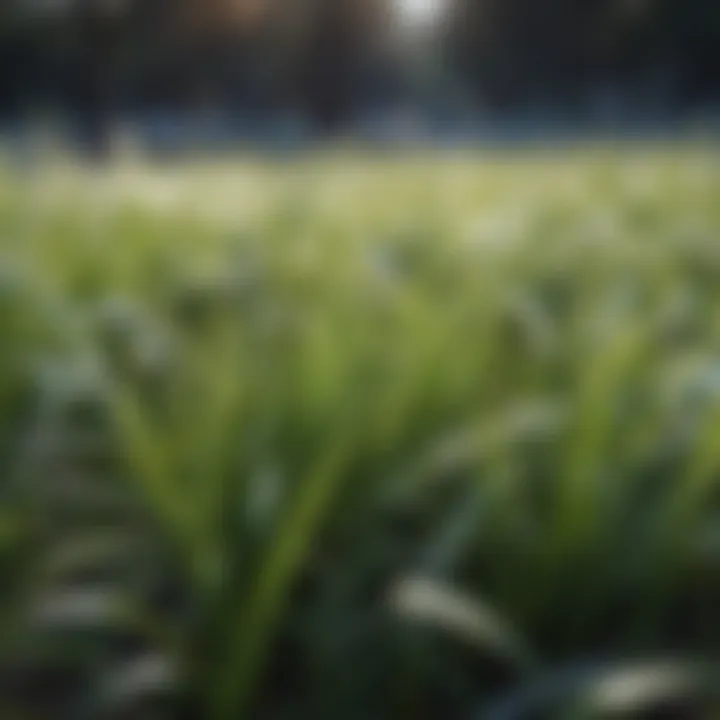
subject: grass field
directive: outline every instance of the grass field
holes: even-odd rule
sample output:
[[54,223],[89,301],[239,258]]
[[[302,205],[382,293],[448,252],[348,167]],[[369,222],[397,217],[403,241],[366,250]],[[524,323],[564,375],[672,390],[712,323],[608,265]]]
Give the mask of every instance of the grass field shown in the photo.
[[25,179],[0,171],[0,715],[8,720],[105,718],[191,720],[668,717],[717,719],[720,634],[720,164],[715,148],[695,147],[411,158],[318,157],[291,163],[239,161],[156,169],[131,164],[94,174],[58,164]]

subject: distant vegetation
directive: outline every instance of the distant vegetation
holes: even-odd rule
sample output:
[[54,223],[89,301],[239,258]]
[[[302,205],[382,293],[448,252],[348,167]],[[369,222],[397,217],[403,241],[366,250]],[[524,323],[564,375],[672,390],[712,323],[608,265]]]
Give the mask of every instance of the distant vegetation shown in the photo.
[[[118,112],[179,111],[211,105],[239,115],[258,114],[264,117],[290,111],[302,112],[323,130],[342,128],[364,113],[398,102],[418,101],[411,89],[414,63],[439,65],[434,91],[421,99],[435,112],[460,112],[458,95],[487,114],[555,108],[579,118],[598,112],[641,112],[658,119],[679,113],[716,111],[720,95],[720,6],[713,0],[436,0],[443,6],[434,28],[425,29],[424,49],[415,57],[408,57],[408,43],[391,19],[399,6],[392,0],[91,0],[43,3],[26,0],[7,1],[0,10],[0,102],[6,116],[23,105],[70,109],[85,115],[112,107]],[[433,56],[429,64],[417,58]]]

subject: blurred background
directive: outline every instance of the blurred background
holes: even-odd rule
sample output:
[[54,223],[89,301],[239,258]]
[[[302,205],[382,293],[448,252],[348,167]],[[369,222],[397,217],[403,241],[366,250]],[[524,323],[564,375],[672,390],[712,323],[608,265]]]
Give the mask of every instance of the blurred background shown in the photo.
[[717,123],[720,61],[720,11],[712,0],[590,0],[580,3],[569,0],[138,0],[5,0],[0,11],[0,122],[9,130],[39,117],[92,144],[105,144],[111,127],[132,128],[137,138],[160,145],[238,141],[279,143],[340,134],[381,140],[397,134],[441,138],[588,132],[669,132],[685,123]]
[[719,720],[720,707],[720,0],[0,0],[0,720]]

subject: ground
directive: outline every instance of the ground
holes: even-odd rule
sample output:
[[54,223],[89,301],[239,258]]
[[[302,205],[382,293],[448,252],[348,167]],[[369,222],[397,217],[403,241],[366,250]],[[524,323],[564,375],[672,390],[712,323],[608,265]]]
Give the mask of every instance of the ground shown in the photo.
[[123,156],[115,166],[91,170],[53,160],[19,175],[5,167],[0,182],[0,458],[4,502],[0,517],[0,573],[8,592],[0,623],[0,679],[25,672],[31,692],[7,697],[0,681],[0,708],[33,705],[40,670],[61,676],[53,708],[93,707],[92,718],[160,691],[199,718],[442,717],[496,716],[529,702],[597,711],[664,702],[714,702],[704,661],[718,650],[720,472],[717,351],[720,341],[720,167],[714,147],[689,144],[382,156],[344,152],[288,160],[239,158],[156,165]]

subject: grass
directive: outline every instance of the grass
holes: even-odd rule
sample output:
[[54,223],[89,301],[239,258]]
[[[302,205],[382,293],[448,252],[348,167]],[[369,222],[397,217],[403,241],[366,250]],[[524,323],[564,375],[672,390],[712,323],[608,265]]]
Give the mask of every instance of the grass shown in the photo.
[[21,180],[5,171],[0,187],[0,579],[0,709],[7,718],[406,718],[647,717],[661,705],[687,717],[714,717],[720,641],[720,364],[720,167],[713,147],[679,147],[438,158],[314,158],[291,163],[231,163],[160,170],[128,165],[95,176],[62,164]]

